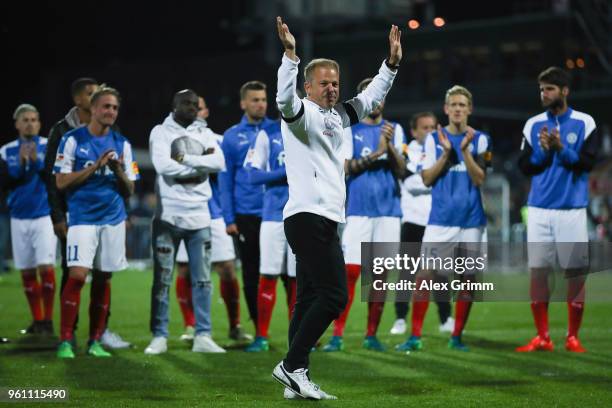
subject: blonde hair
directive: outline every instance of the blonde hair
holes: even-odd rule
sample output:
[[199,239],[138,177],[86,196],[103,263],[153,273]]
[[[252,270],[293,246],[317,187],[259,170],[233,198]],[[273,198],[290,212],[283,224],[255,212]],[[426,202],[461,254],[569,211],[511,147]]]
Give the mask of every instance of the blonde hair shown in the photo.
[[116,89],[106,85],[107,84],[101,84],[96,91],[92,94],[90,103],[92,106],[96,104],[97,100],[101,97],[105,95],[112,95],[116,98],[119,105],[121,104],[121,98],[119,93]]
[[329,68],[334,69],[339,73],[340,72],[339,65],[335,60],[328,59],[322,58],[317,58],[319,59],[314,59],[309,62],[306,66],[304,70],[304,76],[305,82],[310,82],[312,79],[312,74],[314,70],[318,67],[325,67]]
[[17,120],[21,114],[28,112],[33,112],[37,114],[39,113],[36,107],[30,104],[24,103],[18,106],[14,112],[13,117],[14,120]]
[[473,102],[473,98],[471,92],[466,88],[462,86],[458,85],[454,85],[454,86],[447,90],[445,98],[445,103],[448,104],[450,97],[456,95],[461,95],[465,96],[468,100],[470,106],[472,106]]

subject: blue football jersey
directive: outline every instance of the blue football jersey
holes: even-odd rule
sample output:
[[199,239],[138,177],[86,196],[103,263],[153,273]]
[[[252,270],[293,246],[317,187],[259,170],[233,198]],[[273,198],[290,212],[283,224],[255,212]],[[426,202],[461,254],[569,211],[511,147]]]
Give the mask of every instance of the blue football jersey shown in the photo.
[[[33,219],[49,215],[50,211],[48,203],[46,186],[40,175],[44,168],[44,161],[47,145],[47,139],[39,136],[35,136],[29,141],[19,138],[5,145],[0,148],[0,156],[7,164],[9,176],[14,180],[18,181],[18,185],[9,193],[7,202],[9,209],[11,218],[22,219]],[[23,143],[32,143],[36,145],[37,156],[35,161],[31,162],[29,160],[24,164],[20,164],[19,151]]]
[[[69,217],[69,225],[116,225],[126,219],[126,212],[124,200],[119,192],[116,175],[106,166],[97,171],[82,184],[66,192]],[[134,160],[131,145],[125,137],[111,129],[105,136],[92,136],[86,126],[70,131],[64,135],[59,146],[54,169],[54,173],[67,173],[76,172],[93,165],[102,154],[109,149],[113,149],[123,161],[123,168],[128,178],[134,181],[139,178],[138,168]]]
[[[576,172],[571,169],[571,156],[577,157],[586,141],[593,133],[596,128],[595,120],[589,115],[569,108],[563,115],[555,116],[547,111],[531,118],[527,121],[523,130],[524,138],[523,143],[528,143],[532,149],[531,164],[547,166],[544,171],[532,177],[530,192],[528,198],[528,205],[548,209],[564,209],[585,208],[588,204],[588,172]],[[547,127],[549,133],[556,128],[559,132],[564,149],[560,151],[544,151],[539,144],[539,134],[543,126]]]
[[[270,124],[260,131],[251,146],[245,160],[245,167],[251,166],[260,170],[269,172],[281,170],[285,168],[285,154],[280,125],[278,122]],[[283,222],[283,210],[288,200],[289,192],[287,181],[285,181],[266,185],[263,198],[262,221],[268,221]]]
[[[486,217],[483,208],[480,189],[472,183],[466,167],[460,147],[462,141],[467,133],[450,134],[446,129],[442,129],[453,146],[455,159],[450,168],[441,173],[432,186],[432,207],[428,223],[430,225],[451,226],[465,228],[473,228],[486,225]],[[425,154],[425,160],[423,164],[423,169],[431,168],[443,153],[443,149],[439,142],[438,133],[435,131],[426,137],[423,147]],[[489,152],[491,148],[490,139],[488,135],[476,130],[469,149],[474,158],[481,154]]]
[[[401,217],[400,194],[399,185],[388,163],[386,154],[379,158],[373,169],[369,169],[355,176],[350,176],[347,181],[347,195],[346,216],[385,217]],[[345,159],[357,159],[368,156],[377,149],[379,142],[383,123],[372,125],[361,122],[345,130],[344,142]],[[397,151],[401,154],[404,140],[404,133],[402,127],[398,124],[389,122],[395,127],[395,131],[393,143]]]

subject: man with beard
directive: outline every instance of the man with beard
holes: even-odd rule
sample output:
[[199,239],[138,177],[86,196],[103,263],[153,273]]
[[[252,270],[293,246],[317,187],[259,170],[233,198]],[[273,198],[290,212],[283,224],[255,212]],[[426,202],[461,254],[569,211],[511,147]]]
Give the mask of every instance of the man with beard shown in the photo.
[[523,131],[524,137],[519,165],[525,174],[532,176],[530,193],[528,199],[528,260],[531,277],[531,307],[538,334],[527,345],[516,348],[517,352],[553,351],[553,344],[548,331],[549,275],[557,257],[567,279],[568,329],[564,348],[571,352],[586,352],[577,337],[582,320],[585,299],[584,286],[589,265],[587,220],[588,190],[589,173],[594,165],[599,145],[595,121],[590,115],[574,110],[567,104],[570,82],[569,75],[560,68],[551,67],[541,72],[538,78],[541,101],[546,111],[529,119],[526,123]]
[[111,294],[110,281],[113,272],[121,271],[127,267],[125,248],[125,221],[127,217],[125,202],[134,191],[134,181],[138,179],[138,169],[133,157],[131,144],[124,136],[112,129],[119,113],[120,99],[118,91],[113,88],[100,86],[91,97],[91,119],[88,125],[77,128],[64,135],[59,146],[54,170],[58,190],[66,192],[69,213],[66,256],[69,269],[69,276],[61,296],[61,322],[60,343],[57,353],[58,358],[75,358],[72,342],[74,324],[79,307],[81,290],[88,274],[92,270],[91,294],[89,311],[90,323],[88,354],[97,357],[111,357],[109,353],[101,347],[100,339],[106,326],[106,317]]
[[[397,179],[402,177],[406,164],[402,152],[404,132],[399,124],[384,120],[382,115],[384,107],[384,101],[359,123],[345,130],[343,147],[346,153],[345,172],[348,176],[347,183],[346,225],[342,237],[342,244],[346,266],[348,293],[348,302],[344,311],[334,322],[333,336],[323,351],[339,351],[343,349],[342,337],[350,308],[354,297],[355,287],[361,271],[361,242],[398,242],[400,238],[401,219],[400,192]],[[384,347],[376,336],[384,306],[379,294],[371,293],[371,298],[368,303],[367,326],[363,347],[370,350],[383,351]],[[357,92],[361,92],[372,82],[372,78],[367,78],[358,85]]]
[[219,182],[223,215],[226,226],[227,233],[235,237],[242,266],[243,282],[243,290],[250,317],[257,329],[257,303],[260,257],[260,244],[259,239],[263,202],[263,185],[251,184],[248,179],[248,174],[244,164],[249,146],[253,144],[259,131],[273,122],[266,117],[267,105],[266,85],[259,81],[249,81],[240,88],[240,106],[244,113],[241,121],[227,130],[224,134],[222,147],[226,162],[226,170],[219,174]]
[[208,204],[212,194],[209,178],[210,173],[221,171],[225,165],[223,154],[219,148],[215,134],[203,123],[197,120],[198,104],[198,95],[189,88],[175,93],[173,100],[173,110],[163,122],[152,129],[150,139],[150,153],[156,173],[157,212],[153,220],[152,237],[154,268],[154,277],[151,295],[150,327],[153,337],[144,354],[160,354],[167,351],[169,294],[177,249],[181,240],[185,242],[188,257],[195,322],[195,329],[192,352],[222,353],[226,351],[217,345],[212,338],[211,309],[211,217]]
[[52,318],[55,289],[55,272],[54,268],[57,242],[54,235],[47,198],[47,194],[42,174],[44,157],[47,146],[47,139],[38,135],[40,128],[39,113],[33,105],[21,104],[14,113],[15,126],[19,134],[18,138],[0,148],[0,158],[7,163],[8,179],[14,184],[7,199],[10,212],[11,238],[15,268],[21,271],[24,290],[32,316],[32,323],[24,332],[30,334],[53,334]]
[[[45,178],[54,232],[60,243],[62,275],[60,287],[60,296],[68,279],[69,273],[66,257],[66,247],[67,225],[66,216],[67,208],[65,194],[57,189],[54,175],[52,174],[57,152],[62,136],[71,130],[85,126],[91,121],[91,95],[99,88],[96,79],[85,77],[75,79],[71,85],[70,90],[74,105],[65,116],[51,128],[48,139],[47,152],[45,159]],[[118,334],[110,331],[107,326],[100,341],[106,346],[115,349],[127,348],[132,344],[123,340]],[[75,321],[75,332],[78,322],[78,312]],[[106,325],[110,316],[110,304],[109,306]],[[118,131],[117,127],[113,124],[113,130]],[[75,342],[74,335],[71,341]]]

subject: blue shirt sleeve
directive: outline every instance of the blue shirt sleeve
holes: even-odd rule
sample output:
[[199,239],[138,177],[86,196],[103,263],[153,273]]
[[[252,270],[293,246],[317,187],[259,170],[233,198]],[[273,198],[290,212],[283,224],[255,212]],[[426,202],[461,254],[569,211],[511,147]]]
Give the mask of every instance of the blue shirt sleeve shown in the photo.
[[286,172],[285,167],[281,167],[275,170],[269,171],[264,171],[248,165],[247,167],[248,173],[248,179],[251,184],[268,184],[286,179]]
[[235,166],[235,159],[233,155],[233,149],[231,145],[231,136],[225,133],[221,146],[224,156],[225,156],[226,170],[218,174],[219,184],[223,217],[225,222],[228,226],[235,223],[234,190]]
[[578,162],[579,158],[579,153],[574,150],[565,146],[558,152],[558,156],[561,162],[565,165],[572,165]]

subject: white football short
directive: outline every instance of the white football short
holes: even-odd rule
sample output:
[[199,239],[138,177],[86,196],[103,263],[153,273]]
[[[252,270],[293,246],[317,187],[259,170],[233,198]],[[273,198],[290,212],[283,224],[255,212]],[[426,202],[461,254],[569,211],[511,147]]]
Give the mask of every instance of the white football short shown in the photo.
[[69,227],[67,237],[67,266],[77,266],[99,270],[105,272],[116,272],[127,268],[128,264],[126,258],[126,233],[125,222],[123,221],[116,225],[77,225]]
[[556,209],[546,209],[535,207],[528,207],[527,239],[528,243],[528,262],[530,268],[540,268],[553,267],[557,258],[561,268],[566,269],[584,268],[589,262],[588,245],[587,213],[585,208],[560,210]]
[[285,273],[290,277],[296,277],[296,259],[294,254],[289,245],[285,235],[283,222],[263,221],[260,228],[260,274],[275,276]]
[[[226,225],[223,218],[212,219],[211,225],[212,253],[211,262],[214,263],[234,260],[236,257],[232,237],[226,233]],[[188,263],[188,257],[184,241],[181,240],[177,253],[176,262],[184,263]]]
[[[487,232],[486,226],[475,227],[471,228],[465,228],[454,226],[426,225],[421,250],[422,255],[427,259],[427,265],[450,265],[447,262],[448,258],[456,259],[469,257],[475,259],[480,257],[486,266]],[[456,268],[449,269],[436,267],[437,272],[456,272]],[[471,267],[470,271],[474,273],[478,271],[475,267]],[[435,269],[426,267],[423,269]]]
[[10,222],[11,228],[12,251],[13,255],[14,265],[16,269],[30,269],[42,265],[55,265],[56,257],[57,238],[54,233],[53,226],[50,216],[39,217],[41,218],[29,219],[21,219],[11,218]]
[[342,234],[342,247],[346,264],[350,264],[361,265],[361,242],[382,242],[397,243],[397,248],[388,248],[389,254],[377,254],[377,256],[395,256],[399,248],[401,221],[400,217],[376,217],[354,216],[348,216],[346,220],[346,225]]

